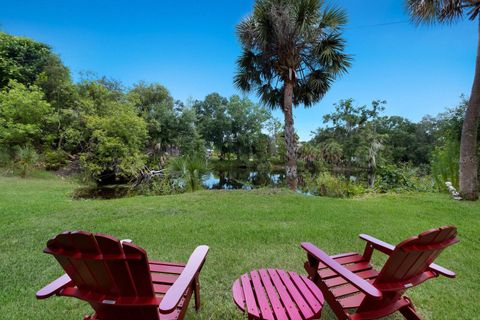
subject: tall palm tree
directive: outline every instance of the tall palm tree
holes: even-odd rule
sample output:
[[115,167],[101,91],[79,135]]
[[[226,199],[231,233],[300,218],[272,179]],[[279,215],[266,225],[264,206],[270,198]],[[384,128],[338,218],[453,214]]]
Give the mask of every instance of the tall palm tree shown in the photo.
[[479,38],[477,46],[477,52],[475,76],[470,98],[466,111],[462,131],[460,153],[460,191],[464,199],[471,200],[475,200],[478,198],[477,185],[478,169],[477,150],[477,133],[479,121],[480,105],[480,21],[479,17],[480,9],[480,0],[407,0],[407,5],[413,19],[416,23],[450,23],[468,16],[470,20],[474,21],[478,19],[479,27]]
[[234,81],[237,87],[246,92],[256,91],[263,103],[272,108],[282,108],[285,120],[285,139],[287,151],[286,176],[289,187],[295,190],[297,181],[296,146],[292,106],[303,105],[309,107],[320,101],[337,77],[346,72],[350,64],[350,56],[344,53],[345,42],[341,35],[342,27],[347,21],[346,14],[341,10],[331,7],[327,8],[322,0],[256,0],[253,13],[237,25],[237,32],[244,51],[237,61],[238,69]]

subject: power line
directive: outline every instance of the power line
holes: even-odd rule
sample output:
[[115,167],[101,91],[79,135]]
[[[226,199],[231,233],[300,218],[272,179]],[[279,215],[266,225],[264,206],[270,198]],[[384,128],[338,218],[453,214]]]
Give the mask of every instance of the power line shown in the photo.
[[403,21],[398,21],[382,23],[366,25],[362,25],[356,26],[348,27],[344,28],[348,30],[351,29],[358,29],[367,28],[380,27],[392,25],[403,24],[409,23],[411,21],[405,20]]

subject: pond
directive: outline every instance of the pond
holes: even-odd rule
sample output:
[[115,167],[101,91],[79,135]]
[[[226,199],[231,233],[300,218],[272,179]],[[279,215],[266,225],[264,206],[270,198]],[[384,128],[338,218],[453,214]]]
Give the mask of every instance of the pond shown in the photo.
[[256,187],[280,187],[285,186],[285,172],[280,170],[276,171],[264,172],[256,171],[255,169],[241,168],[233,168],[228,170],[212,170],[202,177],[203,186],[207,189],[221,189],[230,190],[237,189],[250,190]]
[[[208,172],[202,178],[202,183],[204,188],[210,190],[250,190],[261,187],[286,187],[286,181],[285,172],[282,170],[260,171],[253,168],[242,168],[235,167],[227,169],[215,169]],[[130,196],[138,195],[137,191],[127,184],[120,184],[118,185],[112,185],[92,187],[83,187],[75,190],[73,197],[75,199],[111,199],[122,198]],[[298,192],[304,194],[309,195],[313,194],[304,181],[300,173],[298,185],[299,187]],[[333,172],[334,175],[341,176],[351,180],[356,180],[357,176],[350,173],[340,172]]]
[[[259,187],[280,187],[285,186],[285,173],[281,171],[259,172],[253,169],[241,168],[232,168],[228,170],[213,170],[202,176],[202,184],[205,189],[212,190],[216,189],[231,190],[238,189],[249,190]],[[90,187],[82,187],[75,190],[73,196],[74,199],[113,199],[126,197],[135,195],[138,193],[127,184],[119,184],[117,185],[110,185]]]

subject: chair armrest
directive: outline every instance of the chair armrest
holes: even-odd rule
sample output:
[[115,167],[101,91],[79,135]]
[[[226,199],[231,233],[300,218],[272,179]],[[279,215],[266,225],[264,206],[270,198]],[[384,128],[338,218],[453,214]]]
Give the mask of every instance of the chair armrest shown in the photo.
[[456,273],[450,270],[436,264],[432,263],[429,267],[430,270],[436,273],[444,276],[450,278],[454,278],[456,277]]
[[359,290],[365,294],[375,299],[382,299],[382,292],[375,287],[371,284],[357,275],[345,268],[313,244],[304,242],[300,246],[312,256],[317,259],[335,272]]
[[395,246],[392,245],[369,235],[364,234],[360,234],[359,237],[363,240],[364,240],[369,244],[375,249],[379,251],[388,255],[389,255],[395,250]]
[[39,290],[36,294],[36,298],[39,299],[45,299],[53,295],[57,294],[66,287],[72,283],[72,281],[68,275],[64,273],[64,275],[60,277],[43,288]]
[[205,261],[209,248],[208,246],[203,245],[197,247],[192,254],[189,259],[184,269],[180,275],[174,283],[169,289],[166,293],[161,302],[159,307],[160,313],[167,314],[173,311],[177,307],[186,291],[200,271]]

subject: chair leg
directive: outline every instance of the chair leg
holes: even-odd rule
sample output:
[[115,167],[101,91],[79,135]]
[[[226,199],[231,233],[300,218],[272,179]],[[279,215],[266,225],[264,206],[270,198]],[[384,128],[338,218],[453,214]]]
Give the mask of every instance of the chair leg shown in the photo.
[[198,274],[195,278],[194,282],[193,286],[194,284],[195,308],[197,312],[200,308],[200,290],[199,277]]
[[413,304],[410,299],[405,297],[405,299],[409,301],[411,303],[410,304],[404,307],[399,309],[399,312],[403,315],[405,319],[410,320],[422,320],[422,319],[418,314]]

